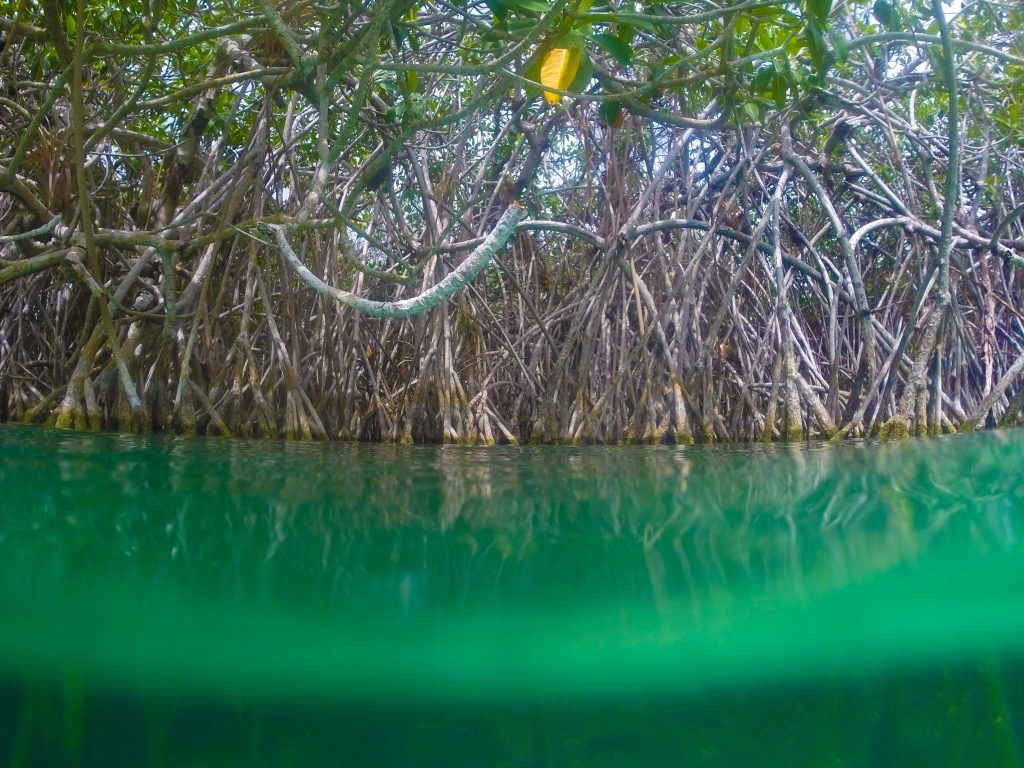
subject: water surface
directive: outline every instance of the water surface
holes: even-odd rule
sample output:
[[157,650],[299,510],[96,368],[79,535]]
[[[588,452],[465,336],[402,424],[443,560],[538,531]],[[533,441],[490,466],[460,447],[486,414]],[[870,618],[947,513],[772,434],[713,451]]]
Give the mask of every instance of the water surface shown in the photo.
[[937,765],[1017,765],[1024,703],[1024,558],[1020,544],[1024,432],[1010,431],[920,441],[783,447],[639,448],[494,448],[315,445],[60,432],[0,426],[0,763],[89,765],[337,764],[339,750],[357,764],[578,765],[795,765]]

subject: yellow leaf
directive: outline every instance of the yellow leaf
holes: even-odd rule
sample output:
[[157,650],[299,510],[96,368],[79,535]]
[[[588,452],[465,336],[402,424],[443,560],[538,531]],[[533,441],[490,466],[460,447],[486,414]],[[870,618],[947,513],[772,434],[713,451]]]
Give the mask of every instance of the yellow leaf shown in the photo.
[[[541,68],[540,79],[541,84],[565,91],[575,78],[580,61],[580,48],[574,47],[572,48],[555,48],[548,51],[543,60]],[[544,97],[549,104],[554,104],[562,98],[561,94],[550,91],[544,91]]]

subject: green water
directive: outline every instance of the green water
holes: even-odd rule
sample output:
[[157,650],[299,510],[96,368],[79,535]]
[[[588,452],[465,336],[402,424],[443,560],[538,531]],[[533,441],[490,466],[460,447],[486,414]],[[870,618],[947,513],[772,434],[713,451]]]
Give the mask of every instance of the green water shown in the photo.
[[0,427],[0,765],[137,766],[301,765],[702,766],[1016,766],[1024,736],[1024,473],[1024,431],[1010,431],[911,442],[782,448],[460,448],[318,445],[132,437]]

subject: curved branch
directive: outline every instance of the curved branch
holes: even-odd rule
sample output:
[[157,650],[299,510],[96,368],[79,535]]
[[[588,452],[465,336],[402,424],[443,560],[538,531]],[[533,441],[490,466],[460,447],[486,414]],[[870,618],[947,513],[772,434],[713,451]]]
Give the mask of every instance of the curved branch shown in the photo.
[[262,15],[245,18],[219,26],[207,28],[187,36],[179,37],[163,43],[151,43],[131,44],[117,43],[105,41],[98,44],[93,48],[96,54],[134,55],[139,54],[162,54],[179,52],[205,41],[227,36],[248,30],[263,25],[266,21]]
[[[893,31],[868,35],[850,40],[847,44],[849,51],[876,43],[889,42],[901,42],[932,46],[945,45],[946,35],[932,35],[913,32],[903,32]],[[1006,51],[969,40],[948,38],[951,47],[960,50],[981,53],[1008,63],[1024,65],[1024,58],[1012,54]]]
[[64,262],[70,249],[59,249],[61,250],[50,251],[30,258],[17,261],[0,269],[0,286],[19,278],[54,267]]
[[61,215],[56,215],[48,223],[33,230],[13,235],[5,236],[0,236],[0,244],[16,242],[29,239],[43,235],[50,235],[61,221]]
[[517,231],[549,231],[567,235],[584,241],[594,246],[602,249],[606,248],[606,241],[596,233],[568,223],[544,220],[531,220],[521,221],[517,226]]
[[[733,240],[749,247],[753,239],[750,235],[725,226],[716,226],[708,222],[695,219],[671,218],[640,225],[622,232],[620,236],[629,241],[663,231],[682,229],[706,232],[712,231],[717,235]],[[547,231],[554,232],[582,240],[595,247],[604,250],[609,246],[608,241],[596,233],[575,225],[556,221],[528,219],[517,223],[516,232],[535,231]],[[819,283],[823,283],[824,277],[815,269],[793,257],[784,254],[783,258],[786,265],[799,271]],[[431,247],[427,252],[454,253],[480,246],[484,238],[476,239],[444,246]],[[769,256],[773,253],[772,245],[764,242],[758,242],[755,246],[759,252]]]
[[856,253],[860,240],[866,235],[875,230],[888,227],[903,226],[911,226],[916,222],[908,216],[901,216],[875,220],[862,226],[853,233],[849,239],[851,249]]
[[525,208],[514,202],[506,209],[493,229],[479,246],[454,270],[435,285],[414,297],[393,302],[385,302],[366,299],[328,285],[313,274],[301,261],[288,242],[283,226],[267,223],[261,224],[273,233],[282,254],[301,279],[316,292],[345,306],[372,317],[408,317],[421,314],[445,301],[477,276],[490,262],[496,253],[503,248],[515,232],[517,223],[526,215]]
[[1009,387],[1024,371],[1024,354],[1021,354],[983,400],[967,418],[960,423],[959,432],[969,432],[976,428],[978,424],[995,405]]
[[[994,230],[990,240],[989,246],[994,254],[998,254],[999,239],[1001,235],[1015,220],[1024,216],[1024,203],[1015,208],[1000,221]],[[1015,266],[1022,266],[1018,263],[1010,262]],[[1011,258],[1016,260],[1016,257]]]

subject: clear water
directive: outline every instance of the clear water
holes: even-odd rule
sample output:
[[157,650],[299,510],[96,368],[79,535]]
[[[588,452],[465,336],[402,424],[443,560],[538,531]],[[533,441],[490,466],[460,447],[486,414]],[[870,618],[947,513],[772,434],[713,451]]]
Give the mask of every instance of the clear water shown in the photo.
[[897,443],[800,447],[626,448],[466,448],[322,445],[131,437],[0,426],[0,766],[437,765],[663,766],[1017,766],[1024,737],[1024,550],[1019,542],[1024,512],[1024,432],[1012,431]]

